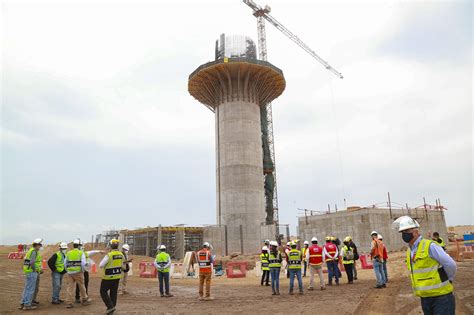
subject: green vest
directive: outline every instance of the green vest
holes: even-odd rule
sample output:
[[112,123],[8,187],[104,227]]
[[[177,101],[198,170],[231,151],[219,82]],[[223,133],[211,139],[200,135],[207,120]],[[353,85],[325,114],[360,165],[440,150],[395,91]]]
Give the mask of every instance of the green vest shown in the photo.
[[444,270],[440,270],[441,267],[437,261],[429,257],[429,247],[433,241],[424,239],[419,242],[417,250],[414,256],[414,261],[411,257],[411,250],[407,248],[407,255],[406,257],[407,267],[409,271],[413,290],[415,295],[421,297],[432,297],[444,295],[453,292],[453,286],[448,279]]
[[288,254],[288,269],[301,269],[301,251],[300,251],[296,249],[292,249]]
[[[344,258],[348,257],[346,256],[348,251],[350,250],[353,251],[353,248],[351,247],[347,247],[349,246],[344,245],[344,256],[345,256],[347,257],[342,257]],[[354,259],[350,260],[343,259],[343,264],[350,264],[354,263]]]
[[36,256],[35,263],[33,267],[30,265],[31,261],[30,262],[32,251],[33,253],[34,249],[32,246],[27,253],[24,260],[23,269],[24,273],[26,274],[34,272],[40,272],[42,268],[42,258],[39,251],[36,251]]
[[442,238],[440,236],[439,239],[441,242],[436,241],[436,243],[444,249],[446,249],[446,244]]
[[66,270],[68,273],[72,273],[81,272],[82,270],[82,257],[83,253],[80,249],[75,248],[72,250],[67,252],[66,255],[67,261],[67,265],[65,266]]
[[269,268],[279,268],[281,267],[281,263],[279,259],[279,255],[280,256],[277,252],[276,256],[271,252],[270,251],[269,258]]
[[261,270],[266,271],[270,270],[269,269],[269,256],[268,252],[267,254],[262,253],[260,256],[261,262]]
[[117,250],[113,250],[107,254],[108,256],[108,261],[104,269],[104,273],[102,277],[103,280],[111,280],[120,279],[121,277],[122,270],[122,266],[124,258],[123,254],[119,251]]
[[[167,264],[170,257],[171,256],[167,253],[163,251],[161,252],[159,252],[156,256],[155,262],[161,267],[163,267]],[[160,272],[168,272],[170,271],[170,267],[169,267],[165,269],[157,270]]]
[[64,263],[64,257],[61,251],[57,251],[59,252],[56,252],[57,257],[55,265],[56,271],[56,272],[61,273],[63,272],[65,268]]

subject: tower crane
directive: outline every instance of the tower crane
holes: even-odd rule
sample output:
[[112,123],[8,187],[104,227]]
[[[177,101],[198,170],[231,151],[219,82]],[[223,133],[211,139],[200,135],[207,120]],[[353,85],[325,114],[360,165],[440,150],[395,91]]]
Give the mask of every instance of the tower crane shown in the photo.
[[[275,162],[272,109],[272,103],[260,105],[263,155],[263,167],[265,179],[266,220],[266,224],[276,224],[276,238],[279,242],[279,224],[278,203]],[[269,22],[285,35],[299,46],[326,68],[328,70],[341,79],[344,76],[317,54],[299,38],[272,16],[270,15],[271,9],[268,5],[262,7],[252,0],[244,0],[242,1],[253,10],[253,14],[257,19],[257,27],[259,54],[259,59],[266,61],[267,59],[266,33],[265,28],[265,19]]]

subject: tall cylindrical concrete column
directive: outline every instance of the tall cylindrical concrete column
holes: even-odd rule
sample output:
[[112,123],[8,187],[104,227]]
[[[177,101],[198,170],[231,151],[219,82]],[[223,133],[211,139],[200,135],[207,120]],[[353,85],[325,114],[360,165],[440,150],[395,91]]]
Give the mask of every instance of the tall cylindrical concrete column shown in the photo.
[[216,190],[217,194],[216,211],[217,224],[227,226],[228,253],[241,252],[247,254],[257,253],[261,244],[261,226],[265,224],[264,180],[262,162],[262,150],[260,110],[259,106],[269,102],[281,94],[285,87],[285,81],[281,70],[266,62],[248,58],[227,58],[204,64],[190,75],[188,87],[190,94],[216,113]]

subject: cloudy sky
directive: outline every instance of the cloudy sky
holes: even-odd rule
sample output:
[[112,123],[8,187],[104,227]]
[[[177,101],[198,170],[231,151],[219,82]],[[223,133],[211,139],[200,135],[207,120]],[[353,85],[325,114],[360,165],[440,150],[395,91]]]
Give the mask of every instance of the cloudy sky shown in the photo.
[[[3,1],[1,16],[2,53],[1,180],[1,224],[0,243],[15,243],[43,236],[48,243],[80,237],[87,239],[105,229],[180,224],[199,225],[215,223],[214,115],[187,93],[187,77],[197,66],[214,58],[214,42],[220,33],[249,35],[256,40],[256,22],[248,7],[238,0],[228,1],[123,1],[119,3],[91,1],[32,2]],[[440,198],[447,209],[447,224],[474,224],[472,172],[472,6],[470,1],[286,1],[268,0],[273,15],[346,76],[342,81],[335,77],[272,26],[267,24],[268,60],[283,70],[287,81],[286,91],[273,103],[280,213],[281,221],[296,227],[298,208],[325,209],[328,204],[365,206],[385,201],[389,190],[393,201],[414,206]]]

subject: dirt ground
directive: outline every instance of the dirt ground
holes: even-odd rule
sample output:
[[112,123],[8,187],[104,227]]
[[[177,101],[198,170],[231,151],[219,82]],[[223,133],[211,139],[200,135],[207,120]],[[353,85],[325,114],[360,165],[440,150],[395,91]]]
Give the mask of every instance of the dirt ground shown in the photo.
[[[404,255],[400,252],[389,254],[389,282],[386,289],[373,289],[375,283],[373,270],[362,270],[359,265],[359,279],[349,286],[344,272],[340,286],[333,286],[324,291],[306,291],[310,277],[302,278],[305,286],[305,296],[296,295],[292,296],[287,295],[289,282],[283,275],[280,279],[281,296],[272,296],[270,287],[261,287],[258,278],[254,275],[238,279],[230,279],[219,277],[213,279],[211,293],[215,297],[214,301],[200,302],[197,297],[198,279],[171,279],[172,298],[159,298],[157,279],[142,279],[138,277],[138,262],[151,259],[135,256],[134,276],[129,277],[129,294],[119,296],[116,314],[255,314],[261,312],[279,314],[327,314],[331,313],[344,314],[421,314],[420,300],[412,295],[410,285],[404,267]],[[0,247],[0,314],[18,314],[26,312],[17,310],[22,293],[24,280],[21,260],[7,260],[7,253],[15,249],[11,247]],[[39,297],[40,307],[30,313],[43,314],[105,314],[105,307],[99,296],[100,275],[92,273],[89,289],[92,305],[88,306],[78,306],[73,309],[67,309],[62,305],[54,305],[50,304],[51,282],[50,271],[46,270],[41,277]],[[474,259],[458,263],[458,272],[455,283],[455,291],[457,307],[457,314],[474,314]],[[52,249],[46,249],[42,255],[48,259]],[[65,298],[66,292],[64,287],[60,297]]]

